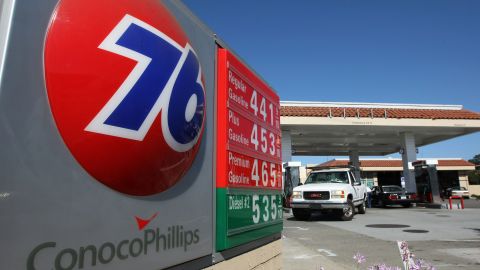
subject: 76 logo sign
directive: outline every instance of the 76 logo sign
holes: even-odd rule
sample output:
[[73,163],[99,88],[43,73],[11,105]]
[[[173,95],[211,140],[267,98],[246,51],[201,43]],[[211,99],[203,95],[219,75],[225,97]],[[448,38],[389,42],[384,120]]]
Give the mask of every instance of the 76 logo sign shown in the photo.
[[126,15],[111,32],[100,45],[99,48],[131,59],[137,62],[136,66],[111,98],[84,130],[134,140],[142,141],[146,135],[158,114],[162,111],[162,132],[165,140],[170,147],[179,152],[189,150],[195,143],[202,127],[205,98],[201,77],[201,70],[196,55],[189,44],[183,47],[155,28],[132,16]]
[[85,1],[64,0],[59,2],[52,18],[46,35],[44,51],[45,79],[50,108],[60,135],[73,156],[89,175],[103,184],[122,193],[140,196],[152,195],[167,190],[183,178],[193,164],[201,147],[201,137],[205,123],[205,90],[200,63],[187,35],[162,2],[157,0],[125,1],[105,0],[93,2]]

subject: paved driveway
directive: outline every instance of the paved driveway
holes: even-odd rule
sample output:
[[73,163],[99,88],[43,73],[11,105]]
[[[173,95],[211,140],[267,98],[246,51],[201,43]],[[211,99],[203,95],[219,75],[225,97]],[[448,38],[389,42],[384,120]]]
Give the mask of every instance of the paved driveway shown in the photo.
[[[356,215],[352,221],[348,222],[339,221],[329,216],[315,215],[308,221],[297,221],[292,215],[286,214],[284,222],[284,269],[320,269],[321,265],[327,269],[354,269],[353,254],[359,251],[367,257],[367,264],[382,262],[391,265],[402,266],[396,240],[407,240],[411,250],[418,258],[422,258],[430,262],[438,269],[480,269],[480,209],[451,210],[439,209],[412,208],[408,209],[392,207],[385,209],[374,208],[368,209],[366,215]],[[361,269],[367,269],[365,264]]]

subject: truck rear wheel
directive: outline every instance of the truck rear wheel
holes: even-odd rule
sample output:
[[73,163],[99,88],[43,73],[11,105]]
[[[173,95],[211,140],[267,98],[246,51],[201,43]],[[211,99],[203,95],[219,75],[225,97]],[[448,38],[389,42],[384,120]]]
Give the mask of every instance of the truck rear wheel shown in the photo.
[[340,219],[343,221],[349,221],[353,219],[354,213],[354,206],[352,201],[350,200],[348,200],[346,206],[341,210],[340,211]]
[[310,218],[311,214],[309,210],[303,209],[297,209],[293,208],[292,210],[294,217],[298,220],[308,220]]
[[365,214],[366,212],[366,204],[365,197],[361,205],[358,206],[358,213],[361,214]]

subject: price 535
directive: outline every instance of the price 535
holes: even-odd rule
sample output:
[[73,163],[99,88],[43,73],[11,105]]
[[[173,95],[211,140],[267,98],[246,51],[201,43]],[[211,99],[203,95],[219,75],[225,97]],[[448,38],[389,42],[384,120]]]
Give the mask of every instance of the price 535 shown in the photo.
[[272,221],[283,218],[283,212],[281,203],[281,199],[280,195],[252,195],[252,220],[254,224],[267,222]]

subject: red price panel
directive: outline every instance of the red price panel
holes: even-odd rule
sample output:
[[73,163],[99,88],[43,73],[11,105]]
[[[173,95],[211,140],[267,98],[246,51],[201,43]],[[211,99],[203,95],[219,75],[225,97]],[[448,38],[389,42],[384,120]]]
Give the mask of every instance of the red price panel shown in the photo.
[[264,188],[281,189],[282,185],[281,175],[282,169],[281,164],[270,162],[234,152],[228,150],[228,185],[231,187],[255,187]]
[[244,78],[242,78],[232,65],[229,65],[228,74],[228,107],[247,111],[258,119],[276,129],[280,129],[280,117],[279,108],[277,101],[268,96],[259,88],[256,89],[246,82]]
[[227,137],[228,145],[228,149],[240,149],[240,152],[248,151],[255,156],[259,155],[269,159],[273,159],[277,160],[280,159],[281,152],[280,145],[280,137],[277,132],[277,130],[269,129],[257,122],[248,119],[242,115],[228,108],[228,139]]
[[281,175],[281,139],[279,103],[279,96],[254,73],[225,49],[219,49],[218,53],[217,100],[217,188],[238,187],[281,190],[282,186]]

